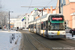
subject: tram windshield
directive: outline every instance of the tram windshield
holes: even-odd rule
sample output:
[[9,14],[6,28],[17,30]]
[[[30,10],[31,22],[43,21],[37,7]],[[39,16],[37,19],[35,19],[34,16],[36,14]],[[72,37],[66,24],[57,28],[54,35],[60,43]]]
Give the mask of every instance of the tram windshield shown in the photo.
[[65,27],[63,23],[51,23],[51,27],[50,30],[65,30]]

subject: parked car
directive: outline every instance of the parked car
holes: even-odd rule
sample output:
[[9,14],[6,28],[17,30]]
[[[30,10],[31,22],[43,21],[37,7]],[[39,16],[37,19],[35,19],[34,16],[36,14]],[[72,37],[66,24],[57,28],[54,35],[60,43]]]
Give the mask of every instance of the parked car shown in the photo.
[[72,28],[68,27],[67,26],[65,30],[66,32],[67,33],[71,33]]

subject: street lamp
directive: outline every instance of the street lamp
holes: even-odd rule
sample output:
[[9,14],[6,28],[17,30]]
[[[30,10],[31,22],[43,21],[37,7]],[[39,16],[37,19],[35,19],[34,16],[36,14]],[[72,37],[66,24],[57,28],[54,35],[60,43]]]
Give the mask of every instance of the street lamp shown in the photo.
[[9,31],[10,29],[10,12],[14,12],[13,11],[9,11]]

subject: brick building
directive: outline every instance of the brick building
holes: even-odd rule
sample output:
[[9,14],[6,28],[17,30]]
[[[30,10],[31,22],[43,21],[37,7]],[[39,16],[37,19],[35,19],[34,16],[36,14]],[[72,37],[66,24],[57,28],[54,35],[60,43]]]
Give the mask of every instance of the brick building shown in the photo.
[[[64,4],[65,3],[63,7],[63,14],[65,18],[66,23],[67,21],[67,26],[73,28],[75,28],[75,0],[64,0]],[[56,12],[58,15],[59,11],[59,9],[57,6],[56,8]],[[59,6],[59,0],[58,0],[57,5],[58,6]]]

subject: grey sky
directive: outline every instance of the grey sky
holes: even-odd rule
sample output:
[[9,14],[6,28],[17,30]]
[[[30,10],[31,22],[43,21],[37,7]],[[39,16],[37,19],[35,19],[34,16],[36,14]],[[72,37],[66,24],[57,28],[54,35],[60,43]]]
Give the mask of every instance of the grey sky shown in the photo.
[[[1,3],[3,7],[3,10],[5,10],[5,11],[13,11],[13,13],[11,13],[11,16],[15,16],[16,17],[17,15],[20,15],[20,14],[30,13],[34,8],[31,8],[28,10],[28,8],[24,8],[20,6],[30,6],[30,3],[31,3],[31,6],[46,6],[47,5],[47,6],[51,6],[52,5],[52,6],[56,6],[57,0],[52,0],[52,1],[51,0],[32,0],[32,3],[31,3],[31,0],[1,0]],[[50,1],[51,1],[51,2]],[[28,10],[28,11],[27,11]]]

